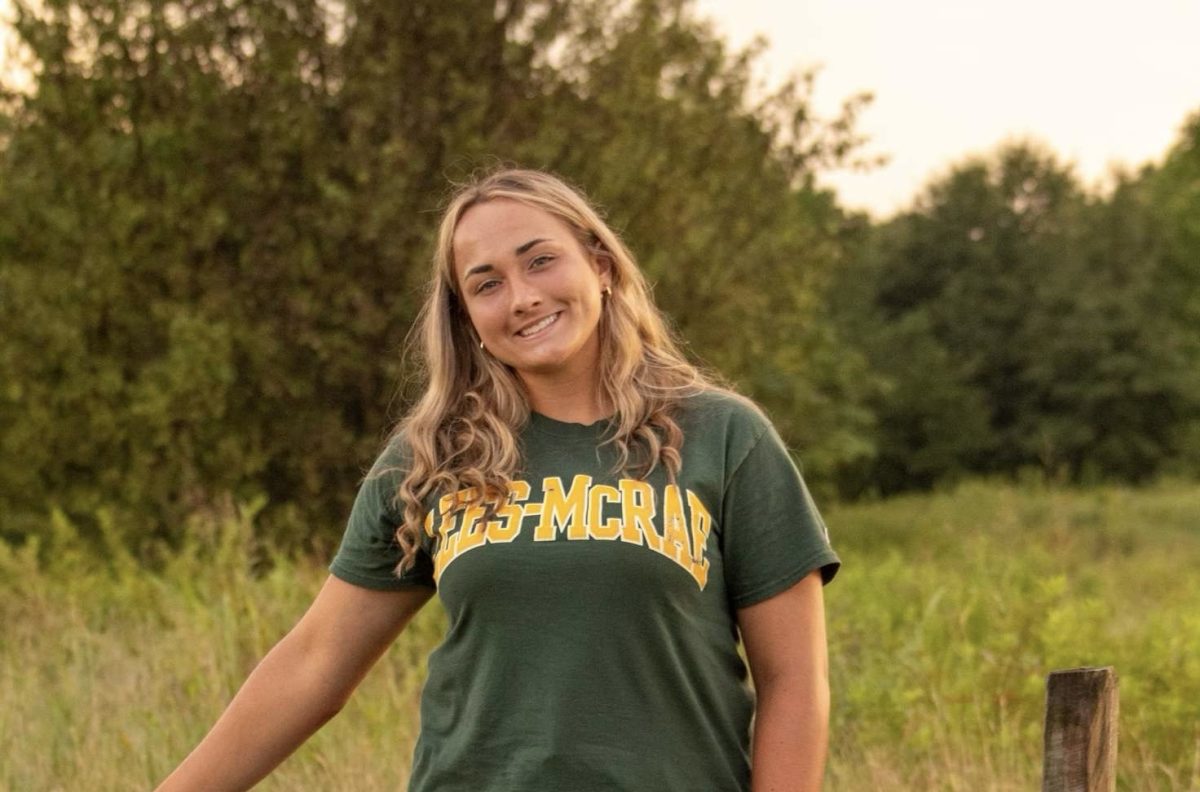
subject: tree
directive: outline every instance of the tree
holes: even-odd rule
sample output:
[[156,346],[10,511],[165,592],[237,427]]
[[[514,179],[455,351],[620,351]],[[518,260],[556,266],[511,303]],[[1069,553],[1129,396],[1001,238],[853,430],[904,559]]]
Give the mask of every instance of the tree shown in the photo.
[[695,351],[751,387],[819,470],[857,455],[864,419],[855,384],[857,359],[843,356],[819,305],[826,273],[840,254],[839,211],[832,197],[813,188],[813,174],[854,151],[853,100],[842,117],[821,124],[809,112],[811,82],[799,80],[754,104],[750,76],[755,51],[732,55],[681,0],[471,3],[286,0],[19,0],[16,30],[35,60],[33,89],[10,103],[0,161],[0,382],[0,529],[15,538],[39,531],[48,508],[58,507],[87,529],[105,509],[133,542],[179,536],[192,513],[218,512],[265,493],[264,538],[283,544],[329,541],[347,511],[355,482],[386,430],[386,406],[405,370],[398,352],[421,297],[432,228],[448,177],[504,159],[557,170],[596,195],[639,254]]
[[1163,186],[1163,177],[1151,172],[1121,181],[1110,197],[1086,196],[1070,168],[1034,145],[1014,144],[956,166],[928,187],[913,209],[877,231],[866,262],[853,271],[869,285],[858,289],[847,313],[861,325],[844,335],[863,339],[864,350],[888,384],[875,401],[878,455],[866,478],[886,490],[927,485],[963,472],[1013,474],[1028,466],[1071,481],[1113,478],[1137,482],[1170,466],[1188,444],[1198,391],[1195,322],[1187,295],[1195,294],[1196,257],[1171,256],[1165,224],[1179,223],[1158,207],[1178,200],[1187,177]]

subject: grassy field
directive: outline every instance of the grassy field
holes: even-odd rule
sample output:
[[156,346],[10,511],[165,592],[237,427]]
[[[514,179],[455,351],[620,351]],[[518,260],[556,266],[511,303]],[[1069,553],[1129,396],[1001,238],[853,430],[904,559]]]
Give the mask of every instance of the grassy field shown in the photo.
[[[1111,488],[1065,491],[975,483],[947,493],[829,509],[826,516],[846,566],[827,594],[834,703],[828,790],[1030,790],[1040,788],[1041,728],[1045,676],[1051,669],[1113,664],[1121,677],[1120,790],[1200,790],[1200,485],[1179,483],[1139,491]],[[260,656],[301,614],[325,575],[321,561],[265,558],[252,539],[252,517],[215,523],[196,520],[194,545],[151,576],[115,548],[106,559],[86,551],[63,519],[44,546],[0,550],[0,790],[149,789],[196,743]],[[439,636],[444,616],[430,606],[371,674],[346,710],[259,787],[268,790],[396,790],[404,788],[425,655]]]

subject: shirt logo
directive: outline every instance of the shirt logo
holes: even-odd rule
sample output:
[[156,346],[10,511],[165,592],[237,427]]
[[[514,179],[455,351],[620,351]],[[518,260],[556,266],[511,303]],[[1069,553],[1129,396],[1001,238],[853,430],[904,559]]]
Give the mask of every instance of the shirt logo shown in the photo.
[[[533,542],[570,541],[619,541],[644,547],[666,558],[690,575],[702,591],[707,583],[709,567],[706,551],[712,524],[711,514],[696,494],[671,483],[662,490],[661,500],[652,485],[637,479],[620,479],[615,486],[594,483],[591,476],[576,474],[567,488],[560,477],[542,478],[542,500],[530,501],[531,485],[525,480],[510,481],[508,501],[486,522],[484,505],[468,505],[475,495],[474,487],[441,497],[437,509],[428,512],[424,525],[426,534],[437,541],[434,556],[434,579],[438,582],[444,570],[460,556],[485,545],[511,542],[524,530],[533,532]],[[657,530],[655,519],[661,514],[662,531]]]

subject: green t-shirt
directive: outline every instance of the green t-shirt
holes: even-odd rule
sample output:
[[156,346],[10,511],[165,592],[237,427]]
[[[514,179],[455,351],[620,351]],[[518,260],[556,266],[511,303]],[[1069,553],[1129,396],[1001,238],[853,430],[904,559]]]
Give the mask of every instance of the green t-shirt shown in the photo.
[[820,517],[778,434],[754,407],[721,391],[687,398],[677,418],[684,433],[681,472],[674,486],[659,467],[644,481],[611,475],[616,451],[599,445],[608,423],[568,424],[534,414],[520,436],[526,467],[511,489],[509,503],[484,524],[482,508],[455,508],[453,493],[430,503],[420,563],[400,579],[392,572],[401,554],[392,537],[400,516],[392,501],[403,456],[393,448],[382,455],[360,490],[331,573],[352,584],[383,590],[415,585],[436,586],[450,620],[445,638],[429,657],[409,792],[516,792],[618,790],[741,792],[749,789],[749,735],[754,702],[737,648],[736,610],[773,596],[819,567],[827,583],[840,566]]

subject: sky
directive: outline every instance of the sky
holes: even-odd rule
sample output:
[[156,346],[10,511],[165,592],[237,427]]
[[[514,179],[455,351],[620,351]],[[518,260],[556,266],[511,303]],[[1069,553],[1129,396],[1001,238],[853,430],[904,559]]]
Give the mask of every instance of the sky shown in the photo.
[[1189,113],[1200,111],[1200,0],[1004,0],[697,0],[696,8],[734,45],[743,45],[760,33],[769,39],[762,77],[776,82],[789,73],[819,66],[814,104],[819,111],[832,115],[847,96],[870,90],[876,99],[861,117],[859,129],[872,139],[869,151],[890,155],[890,164],[865,173],[836,173],[824,181],[836,190],[843,205],[883,217],[909,206],[925,184],[968,156],[986,154],[1008,140],[1038,140],[1074,166],[1085,185],[1102,187],[1115,163],[1134,168],[1163,157]]

